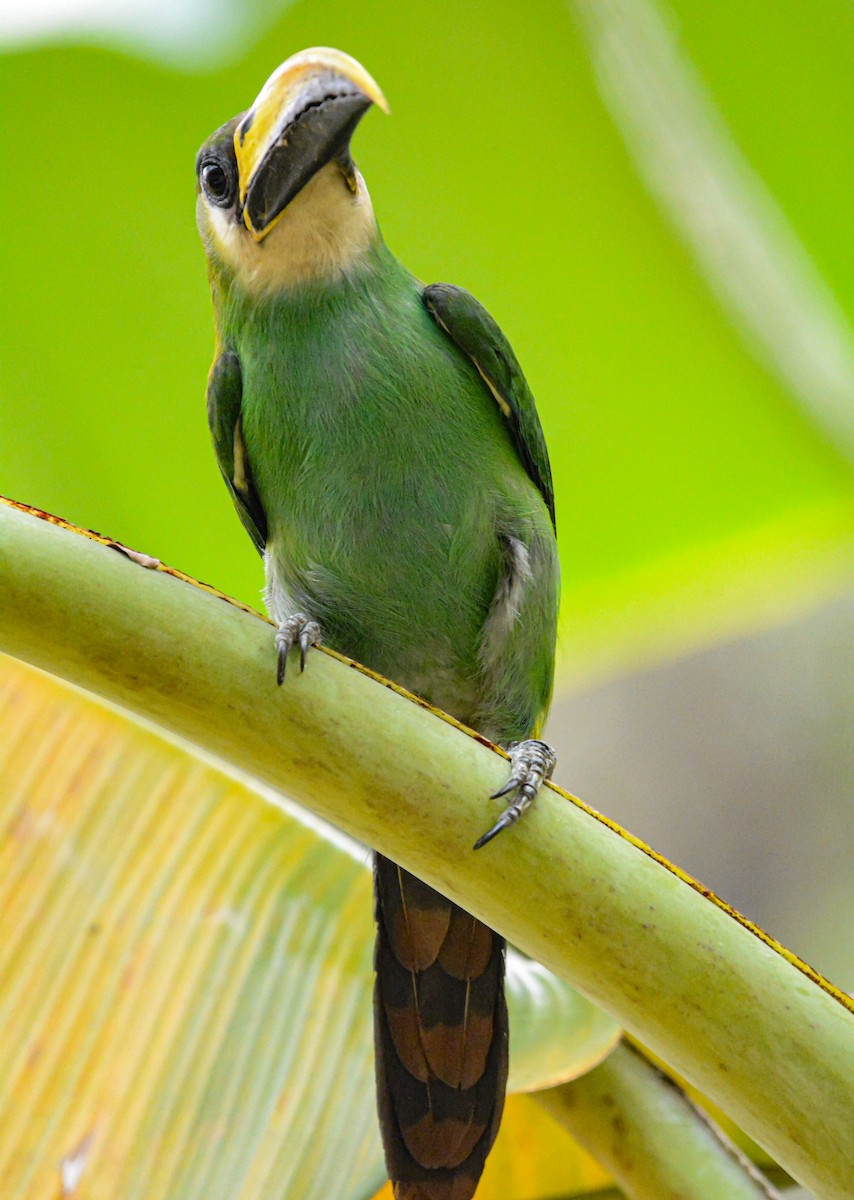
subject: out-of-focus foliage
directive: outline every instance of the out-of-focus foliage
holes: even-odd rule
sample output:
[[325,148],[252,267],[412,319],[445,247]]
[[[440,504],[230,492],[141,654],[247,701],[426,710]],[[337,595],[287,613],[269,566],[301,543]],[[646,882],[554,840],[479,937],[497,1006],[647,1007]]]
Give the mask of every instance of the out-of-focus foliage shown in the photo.
[[[659,15],[676,52],[708,90],[722,137],[741,153],[743,184],[755,171],[849,323],[854,315],[854,263],[850,251],[853,12],[848,0],[754,0],[748,11],[734,0],[532,0],[437,0],[427,5],[307,0],[279,10],[249,0],[213,5],[199,0],[199,12],[238,14],[226,41],[204,32],[154,62],[149,41],[119,50],[65,43],[2,52],[4,140],[0,394],[0,490],[110,533],[258,605],[261,568],[231,509],[208,444],[203,395],[213,338],[203,260],[193,222],[194,150],[214,127],[247,105],[276,63],[305,44],[337,44],[363,60],[391,98],[393,118],[370,115],[354,143],[388,242],[419,277],[464,283],[486,303],[510,336],[534,387],[554,461],[565,585],[564,680],[576,685],[770,622],[839,589],[850,569],[854,506],[850,466],[731,305],[722,301],[663,196],[638,169],[643,157],[612,94],[595,68],[594,17]],[[637,707],[616,682],[583,726],[576,707],[559,708],[551,727],[566,723],[568,776],[594,802],[648,834],[647,814],[629,808],[636,795],[655,795],[662,824],[696,833],[687,863],[716,885],[701,848],[727,842],[697,817],[719,821],[744,854],[744,880],[821,872],[827,894],[817,955],[803,926],[816,887],[791,889],[794,926],[776,906],[769,927],[802,952],[848,969],[832,916],[850,909],[849,885],[828,866],[827,842],[844,863],[841,763],[845,705],[832,697],[835,720],[816,715],[807,670],[782,634],[773,642],[776,668],[755,705],[778,704],[799,727],[797,744],[780,720],[757,767],[756,724],[747,710],[739,730],[710,728],[698,698],[731,715],[731,689],[745,689],[735,663],[684,665],[682,691],[668,674],[636,681]],[[787,788],[813,837],[780,834],[785,850],[768,849],[763,828],[791,828],[778,802]],[[630,38],[618,81],[625,97],[649,68],[644,46]],[[759,770],[769,805],[763,825],[749,812]],[[669,806],[647,760],[656,748],[673,791]],[[718,247],[720,209],[711,205],[703,231],[707,246]],[[587,785],[579,740],[598,765]],[[734,255],[730,271],[749,277],[751,263]],[[694,796],[686,781],[709,780],[709,793]],[[674,176],[683,157],[679,141],[669,147]],[[815,775],[810,756],[821,760],[829,785]],[[665,739],[669,712],[677,735],[672,749]],[[636,717],[637,744],[623,736]],[[832,645],[820,625],[815,644]]]
[[506,776],[495,756],[444,720],[437,719],[331,650],[316,650],[312,667],[281,691],[269,670],[270,626],[261,617],[215,593],[145,560],[92,533],[89,537],[10,501],[0,506],[9,585],[0,590],[0,644],[2,648],[150,718],[323,815],[450,895],[600,1004],[718,1102],[793,1173],[825,1195],[847,1200],[852,1168],[847,1137],[854,1100],[854,1023],[851,1000],[786,951],[604,817],[557,789],[564,801],[543,795],[529,826],[485,856],[471,853],[471,828],[481,829],[481,801]]
[[[78,1175],[91,1199],[248,1200],[262,1196],[363,1197],[377,1189],[385,1174],[373,1105],[371,875],[363,848],[319,822],[288,809],[249,781],[235,781],[176,745],[4,655],[0,655],[0,1043],[0,1169],[4,1200],[27,1200],[75,1192]],[[616,1023],[537,963],[511,952],[507,979],[513,1045],[509,1087],[533,1090],[567,1080],[597,1064],[620,1038]],[[528,1186],[596,1182],[603,1174],[547,1119],[539,1151],[513,1170]],[[513,1126],[532,1152],[534,1118],[525,1106]],[[549,1167],[547,1151],[563,1146],[560,1170]],[[503,1157],[508,1172],[515,1146],[508,1130]]]
[[[3,406],[0,415],[0,489],[110,533],[257,604],[260,570],[217,475],[208,443],[202,396],[213,340],[203,261],[193,222],[193,153],[209,131],[249,103],[267,74],[286,55],[305,44],[338,44],[363,60],[390,96],[394,117],[369,116],[355,143],[388,242],[418,276],[464,283],[488,305],[509,334],[535,388],[554,459],[568,620],[563,644],[577,683],[591,670],[680,648],[770,617],[838,586],[854,521],[851,468],[771,372],[753,358],[639,176],[599,93],[577,10],[561,1],[404,4],[365,0],[357,6],[314,0],[289,7],[237,61],[189,73],[109,50],[68,45],[10,51],[3,58],[7,127],[4,227]],[[844,66],[854,33],[850,8],[841,0],[756,2],[748,22],[740,5],[679,0],[673,7],[682,46],[708,82],[735,137],[792,221],[846,310],[854,312],[854,267],[846,248],[852,169],[847,143],[854,105]]]

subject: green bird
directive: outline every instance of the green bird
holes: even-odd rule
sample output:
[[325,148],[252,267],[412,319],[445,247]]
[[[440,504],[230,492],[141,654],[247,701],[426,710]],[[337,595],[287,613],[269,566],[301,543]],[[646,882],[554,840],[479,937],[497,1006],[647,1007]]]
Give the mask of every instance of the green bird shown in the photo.
[[[351,135],[370,106],[388,109],[378,86],[357,62],[336,50],[312,49],[291,57],[270,77],[252,107],[214,132],[197,155],[198,222],[208,261],[217,336],[216,356],[208,382],[208,414],[218,463],[241,520],[265,562],[266,602],[275,623],[279,682],[292,648],[301,658],[320,640],[396,681],[508,749],[511,758],[510,803],[478,846],[518,820],[555,764],[552,750],[537,738],[551,698],[559,589],[552,482],[547,451],[531,392],[507,340],[482,306],[460,287],[419,283],[392,255],[380,235],[367,189],[350,153]],[[507,1070],[508,1032],[503,986],[504,939],[390,860],[375,856],[377,940],[374,1014],[378,1105],[387,1164],[397,1200],[470,1200],[501,1121]]]

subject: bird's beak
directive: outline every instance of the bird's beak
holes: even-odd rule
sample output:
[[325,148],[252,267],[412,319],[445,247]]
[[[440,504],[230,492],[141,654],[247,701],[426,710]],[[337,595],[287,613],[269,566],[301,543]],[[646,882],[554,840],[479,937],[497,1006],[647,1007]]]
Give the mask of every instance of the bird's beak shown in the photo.
[[387,113],[389,108],[377,84],[358,62],[342,52],[327,47],[303,51],[284,62],[267,81],[251,108],[236,127],[234,142],[239,175],[240,201],[245,225],[257,242],[262,241],[290,202],[320,168],[347,146],[357,123],[374,102]]

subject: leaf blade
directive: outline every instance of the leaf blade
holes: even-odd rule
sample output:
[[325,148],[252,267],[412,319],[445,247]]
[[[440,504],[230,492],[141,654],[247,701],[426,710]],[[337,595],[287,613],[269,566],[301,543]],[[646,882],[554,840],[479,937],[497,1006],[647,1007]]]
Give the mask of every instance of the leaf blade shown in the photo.
[[[379,1183],[383,1168],[374,1112],[371,1020],[372,895],[366,852],[346,850],[251,790],[124,718],[8,659],[0,658],[0,729],[11,732],[0,755],[0,846],[11,900],[0,913],[0,1010],[4,1018],[0,1068],[0,1166],[12,1200],[55,1196],[63,1161],[95,1200],[120,1194],[128,1200],[244,1200],[269,1196],[344,1197]],[[510,1002],[526,1028],[513,1062],[530,1086],[557,1068],[566,1079],[609,1051],[618,1033],[615,1024],[538,966],[514,956]]]

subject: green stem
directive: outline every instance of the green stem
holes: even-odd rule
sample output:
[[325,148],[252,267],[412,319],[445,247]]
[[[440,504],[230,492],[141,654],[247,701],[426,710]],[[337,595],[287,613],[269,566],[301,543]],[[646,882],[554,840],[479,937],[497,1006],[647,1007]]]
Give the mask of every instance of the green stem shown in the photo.
[[682,1090],[628,1043],[623,1041],[600,1065],[576,1080],[535,1094],[535,1098],[610,1172],[630,1200],[768,1200],[779,1200],[779,1196],[757,1171],[688,1098]]
[[848,1200],[854,1171],[854,1004],[799,961],[630,836],[559,789],[546,789],[524,822],[476,854],[470,848],[496,811],[485,798],[506,779],[506,765],[489,747],[333,654],[316,652],[303,676],[293,667],[284,687],[277,689],[271,629],[263,620],[213,594],[13,505],[0,505],[0,648],[137,713],[283,792],[410,869],[487,921],[598,1004],[719,1105],[795,1177],[829,1200]]

